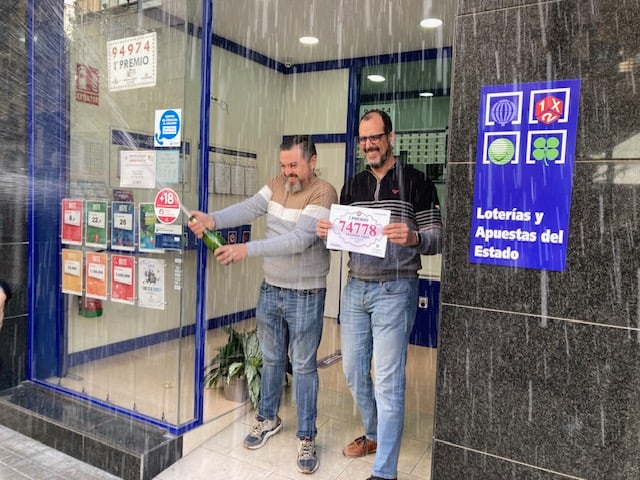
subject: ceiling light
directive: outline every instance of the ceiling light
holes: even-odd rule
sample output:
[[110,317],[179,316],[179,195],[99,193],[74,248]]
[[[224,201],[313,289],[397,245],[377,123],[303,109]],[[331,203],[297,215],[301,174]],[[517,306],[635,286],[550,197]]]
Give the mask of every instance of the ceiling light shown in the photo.
[[386,80],[384,76],[375,74],[373,74],[367,76],[368,80],[374,82],[383,82]]
[[423,91],[425,92],[420,92],[419,95],[421,97],[433,97],[434,95],[434,93],[433,92]]
[[314,45],[318,43],[319,39],[315,37],[311,36],[304,36],[299,38],[299,42],[306,45]]
[[420,26],[423,28],[435,28],[440,26],[444,23],[441,19],[435,18],[426,18],[420,21]]

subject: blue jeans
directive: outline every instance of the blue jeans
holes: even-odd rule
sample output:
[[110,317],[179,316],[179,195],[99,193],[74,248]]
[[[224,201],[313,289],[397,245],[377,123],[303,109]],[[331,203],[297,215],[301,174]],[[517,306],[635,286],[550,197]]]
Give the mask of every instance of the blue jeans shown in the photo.
[[293,380],[298,420],[298,430],[296,436],[300,439],[307,437],[314,439],[317,433],[316,423],[317,413],[318,376],[316,356],[322,333],[324,308],[326,289],[301,290],[285,289],[273,286],[263,281],[260,288],[260,293],[256,310],[259,340],[263,356],[263,363],[261,375],[261,394],[258,411],[259,417],[273,419],[279,411],[283,382],[285,377],[288,349],[290,354],[293,371]]
[[[405,394],[405,370],[409,338],[415,321],[418,295],[418,279],[403,279],[379,282],[358,280],[350,277],[344,289],[340,315],[343,368],[347,383],[357,405],[364,425],[367,438],[377,441],[377,447],[373,475],[385,478],[396,478],[398,460],[403,429]],[[372,358],[375,376],[375,383],[371,377]]]

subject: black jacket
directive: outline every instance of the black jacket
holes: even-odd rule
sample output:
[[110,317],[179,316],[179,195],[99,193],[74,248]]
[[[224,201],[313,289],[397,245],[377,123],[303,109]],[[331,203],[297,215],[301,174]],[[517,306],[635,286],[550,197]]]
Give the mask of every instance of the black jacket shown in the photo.
[[408,223],[410,230],[419,230],[422,238],[420,244],[415,247],[404,247],[388,241],[385,258],[351,252],[349,263],[350,275],[361,280],[385,281],[400,278],[415,278],[421,266],[420,254],[432,255],[441,252],[442,236],[442,223],[436,189],[431,181],[411,165],[404,165],[396,158],[396,163],[379,182],[369,167],[352,177],[342,189],[340,200],[341,204],[346,205],[386,209],[391,211],[391,223]]

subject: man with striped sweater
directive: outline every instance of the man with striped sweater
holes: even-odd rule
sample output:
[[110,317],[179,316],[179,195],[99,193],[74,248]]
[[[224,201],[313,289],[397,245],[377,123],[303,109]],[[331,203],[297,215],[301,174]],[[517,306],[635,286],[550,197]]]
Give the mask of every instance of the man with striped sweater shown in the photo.
[[262,447],[268,438],[281,430],[282,422],[278,414],[289,349],[293,371],[293,379],[298,421],[298,446],[297,469],[303,473],[313,473],[319,465],[315,448],[318,383],[316,356],[322,333],[324,305],[326,293],[326,277],[329,271],[330,253],[315,233],[317,220],[328,218],[331,205],[338,201],[335,188],[315,175],[314,170],[317,160],[315,144],[306,136],[295,136],[285,140],[280,147],[280,162],[281,174],[271,179],[258,193],[244,201],[208,215],[202,212],[190,212],[197,219],[188,226],[200,238],[205,228],[212,230],[226,228],[248,223],[261,216],[266,216],[265,239],[253,239],[247,243],[228,245],[217,248],[214,254],[221,264],[240,262],[248,256],[262,256],[264,277],[260,290],[256,313],[260,344],[263,355],[260,397],[256,424],[244,440],[245,448],[254,449]]

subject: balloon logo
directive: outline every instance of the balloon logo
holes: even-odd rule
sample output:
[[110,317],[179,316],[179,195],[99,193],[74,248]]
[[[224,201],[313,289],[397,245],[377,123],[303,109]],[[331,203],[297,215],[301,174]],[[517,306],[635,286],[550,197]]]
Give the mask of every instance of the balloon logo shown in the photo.
[[493,104],[490,111],[490,116],[493,121],[498,123],[503,126],[511,122],[516,118],[517,110],[516,105],[513,101],[506,99],[502,99]]

